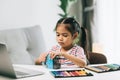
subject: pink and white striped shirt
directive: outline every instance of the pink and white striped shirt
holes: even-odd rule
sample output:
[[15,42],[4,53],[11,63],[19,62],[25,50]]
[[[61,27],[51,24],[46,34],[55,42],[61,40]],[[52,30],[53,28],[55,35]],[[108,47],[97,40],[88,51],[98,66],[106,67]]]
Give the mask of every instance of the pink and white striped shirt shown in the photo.
[[[67,51],[67,53],[75,56],[86,61],[86,56],[85,56],[83,48],[75,44],[71,49]],[[74,63],[70,61],[71,60],[64,58],[62,55],[60,60],[61,64],[73,65]],[[53,48],[47,53],[54,52],[61,52],[61,46],[57,45],[55,46],[51,47]]]

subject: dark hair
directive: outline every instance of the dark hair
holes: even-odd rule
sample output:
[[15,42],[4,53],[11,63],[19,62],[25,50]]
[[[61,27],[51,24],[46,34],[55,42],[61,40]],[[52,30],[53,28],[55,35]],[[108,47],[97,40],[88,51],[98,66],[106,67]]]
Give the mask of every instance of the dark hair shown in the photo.
[[74,18],[71,17],[67,18],[62,18],[59,20],[58,21],[56,25],[55,30],[55,32],[59,24],[69,24],[64,27],[72,34],[72,35],[76,32],[80,33],[80,27],[78,23]]
[[87,35],[85,31],[85,28],[81,27],[77,21],[72,17],[67,17],[69,18],[63,18],[59,19],[54,30],[56,31],[59,24],[66,24],[65,28],[73,35],[74,33],[78,32],[80,36],[79,39],[78,43],[77,44],[83,48],[86,56],[88,59],[89,57],[87,50],[88,49],[88,45],[87,41],[88,43],[87,39]]

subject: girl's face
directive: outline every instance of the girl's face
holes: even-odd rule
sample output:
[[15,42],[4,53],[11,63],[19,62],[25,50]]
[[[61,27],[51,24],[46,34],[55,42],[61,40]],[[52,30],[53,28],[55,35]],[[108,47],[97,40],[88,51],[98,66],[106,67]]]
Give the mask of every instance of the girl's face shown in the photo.
[[65,24],[62,24],[58,25],[58,26],[56,30],[56,39],[59,44],[59,46],[60,44],[62,48],[66,49],[70,49],[73,45],[72,43],[73,43],[74,38],[70,32],[66,29],[65,28]]

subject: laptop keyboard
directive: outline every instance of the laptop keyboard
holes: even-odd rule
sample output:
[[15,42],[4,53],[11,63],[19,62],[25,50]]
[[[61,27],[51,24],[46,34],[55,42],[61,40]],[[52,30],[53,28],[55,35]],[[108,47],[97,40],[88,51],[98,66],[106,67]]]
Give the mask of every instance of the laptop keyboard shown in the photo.
[[31,76],[39,75],[43,74],[43,72],[37,71],[30,69],[28,69],[20,67],[14,67],[16,75],[18,78]]
[[29,74],[24,72],[16,71],[16,75],[29,75]]

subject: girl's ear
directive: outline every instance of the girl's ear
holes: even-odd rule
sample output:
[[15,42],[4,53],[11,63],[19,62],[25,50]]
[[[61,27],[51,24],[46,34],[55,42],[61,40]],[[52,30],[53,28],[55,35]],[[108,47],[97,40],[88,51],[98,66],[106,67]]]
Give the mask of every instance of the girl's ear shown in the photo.
[[78,36],[78,32],[76,32],[75,34],[74,32],[73,39],[76,39]]

